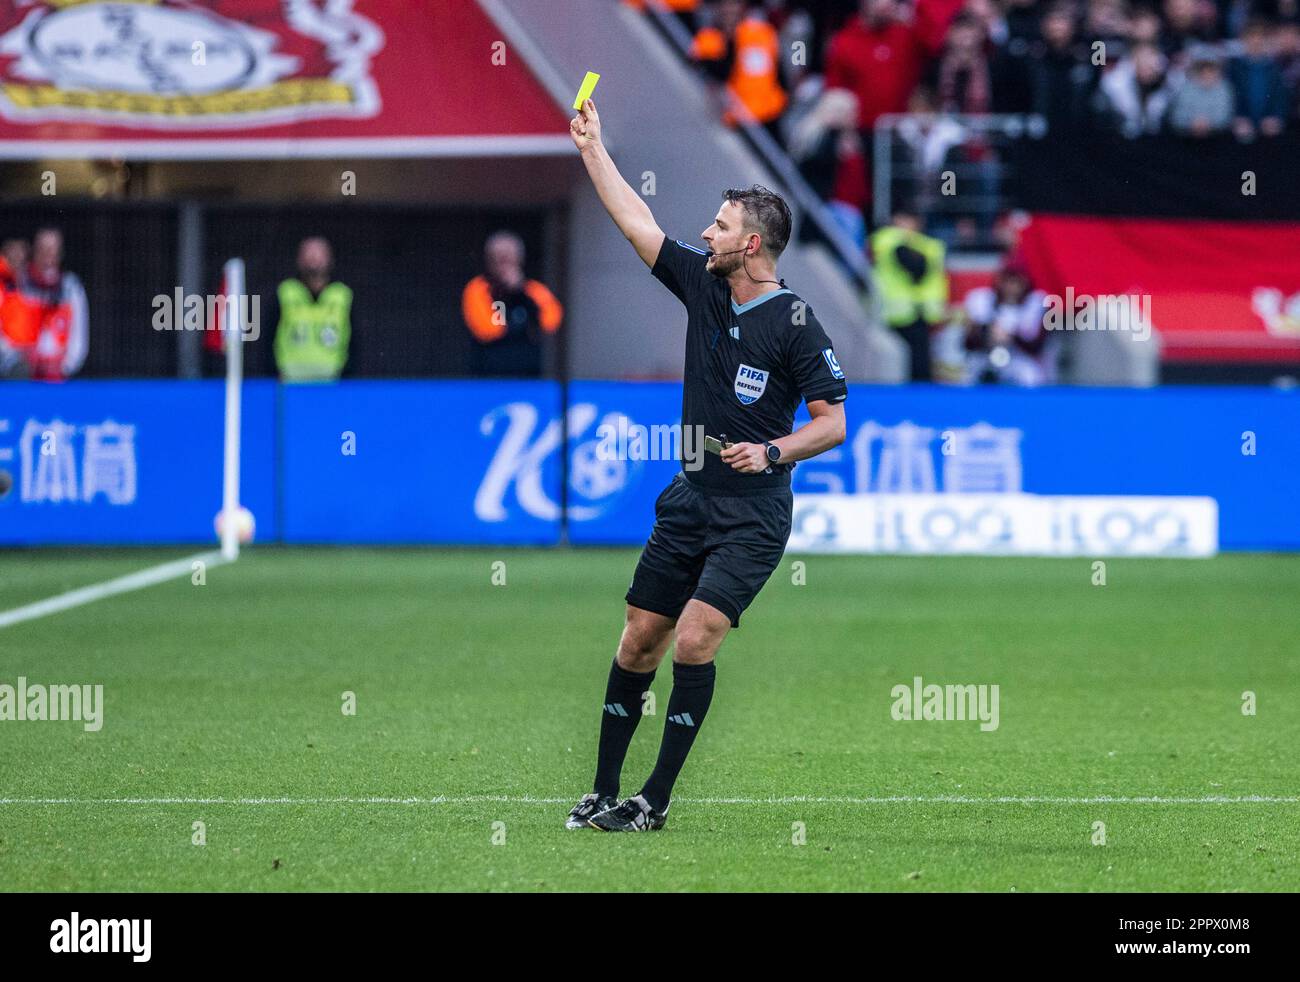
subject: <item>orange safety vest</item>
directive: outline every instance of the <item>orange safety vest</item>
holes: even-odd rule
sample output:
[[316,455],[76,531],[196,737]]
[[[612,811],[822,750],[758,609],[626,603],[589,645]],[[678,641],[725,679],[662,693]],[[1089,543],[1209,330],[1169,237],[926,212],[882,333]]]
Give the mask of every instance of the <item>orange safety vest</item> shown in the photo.
[[16,348],[25,349],[34,345],[39,335],[41,315],[39,307],[23,296],[17,285],[16,278],[5,261],[0,258],[0,329],[10,345]]
[[[728,82],[729,90],[761,124],[778,118],[787,106],[788,98],[780,83],[778,61],[780,47],[778,31],[764,19],[744,18],[737,27],[734,38],[734,66]],[[692,47],[692,56],[698,59],[709,60],[721,58],[727,49],[726,36],[716,28],[705,28],[697,34]],[[737,115],[729,110],[725,120],[730,124],[737,122]]]
[[[494,316],[493,300],[490,284],[486,276],[480,275],[471,279],[464,289],[462,297],[462,313],[467,327],[479,342],[488,343],[498,340],[506,334],[507,326]],[[559,327],[563,317],[563,308],[546,286],[535,280],[526,280],[522,290],[537,306],[540,326],[546,334],[553,334]]]

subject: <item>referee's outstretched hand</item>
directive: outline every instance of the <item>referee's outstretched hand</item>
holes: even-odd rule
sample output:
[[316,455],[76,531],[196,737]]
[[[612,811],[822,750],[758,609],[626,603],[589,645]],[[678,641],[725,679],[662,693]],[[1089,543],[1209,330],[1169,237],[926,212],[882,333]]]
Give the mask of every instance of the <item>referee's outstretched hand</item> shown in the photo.
[[766,449],[762,444],[744,443],[735,443],[724,447],[721,452],[722,459],[736,470],[742,473],[755,474],[762,473],[769,465]]
[[571,136],[577,148],[581,151],[591,146],[601,144],[601,127],[599,117],[594,102],[588,98],[584,103],[582,108],[572,119],[570,125]]

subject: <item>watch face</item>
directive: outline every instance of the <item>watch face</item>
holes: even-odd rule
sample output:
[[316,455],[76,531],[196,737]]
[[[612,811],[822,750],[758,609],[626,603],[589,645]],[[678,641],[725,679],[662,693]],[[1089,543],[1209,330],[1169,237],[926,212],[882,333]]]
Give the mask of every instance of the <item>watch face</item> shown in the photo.
[[768,445],[767,450],[767,455],[770,461],[775,462],[779,460],[781,453],[780,449],[774,445]]

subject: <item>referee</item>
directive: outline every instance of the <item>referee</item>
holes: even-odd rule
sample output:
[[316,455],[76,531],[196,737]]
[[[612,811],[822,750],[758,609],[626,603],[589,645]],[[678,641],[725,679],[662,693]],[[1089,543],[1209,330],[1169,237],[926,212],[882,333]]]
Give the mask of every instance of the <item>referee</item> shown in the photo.
[[[594,788],[571,810],[566,827],[647,832],[663,828],[673,786],[707,713],[713,695],[717,649],[780,562],[791,530],[793,464],[843,443],[846,430],[843,402],[848,391],[829,339],[805,303],[775,277],[775,265],[791,234],[791,212],[782,197],[763,187],[726,191],[718,214],[702,236],[708,252],[666,237],[646,204],[621,177],[601,141],[600,120],[590,99],[570,123],[571,134],[604,207],[652,272],[686,307],[688,317],[682,409],[683,444],[689,429],[699,447],[707,436],[722,442],[721,454],[704,453],[702,469],[677,474],[655,501],[656,520],[627,592],[626,621],[605,694]],[[648,690],[674,635],[673,682],[657,764],[640,792],[619,803],[620,772]],[[811,422],[792,433],[794,414],[801,399],[807,402]]]

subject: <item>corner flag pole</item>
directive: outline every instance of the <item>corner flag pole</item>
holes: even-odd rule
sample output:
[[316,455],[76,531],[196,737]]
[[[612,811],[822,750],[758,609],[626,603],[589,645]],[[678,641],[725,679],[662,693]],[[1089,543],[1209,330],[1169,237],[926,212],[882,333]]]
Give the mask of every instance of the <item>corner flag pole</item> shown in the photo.
[[222,554],[227,561],[234,561],[239,556],[239,540],[237,513],[239,508],[241,401],[243,369],[243,328],[245,284],[244,260],[236,258],[228,261],[224,266],[225,302],[224,318],[226,362],[225,425],[224,440]]

